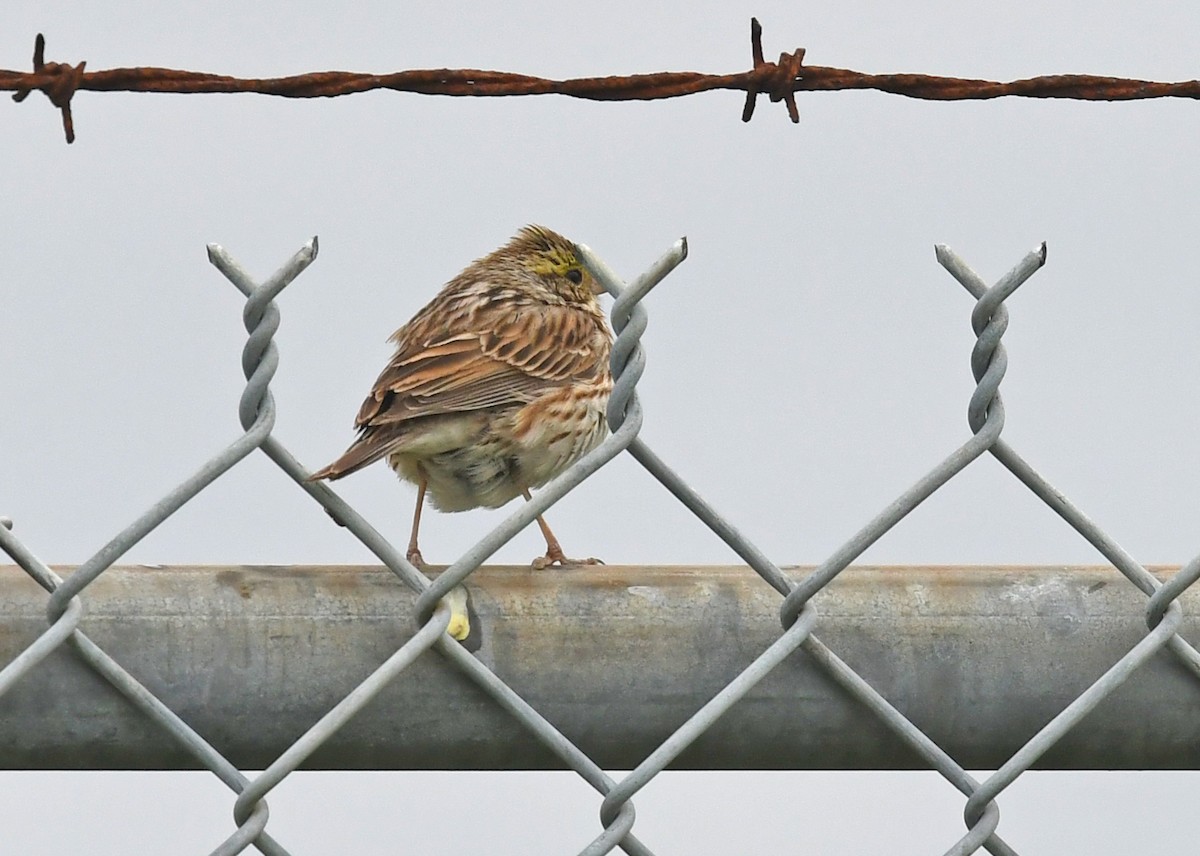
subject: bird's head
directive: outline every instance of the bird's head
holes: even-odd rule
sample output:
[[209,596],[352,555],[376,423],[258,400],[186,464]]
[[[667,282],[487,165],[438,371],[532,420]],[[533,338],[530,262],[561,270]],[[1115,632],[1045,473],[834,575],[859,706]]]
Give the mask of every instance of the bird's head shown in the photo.
[[575,246],[570,240],[542,226],[530,225],[524,228],[496,253],[504,255],[507,261],[520,269],[527,282],[546,296],[546,302],[560,302],[598,309],[597,297],[604,289],[580,262]]

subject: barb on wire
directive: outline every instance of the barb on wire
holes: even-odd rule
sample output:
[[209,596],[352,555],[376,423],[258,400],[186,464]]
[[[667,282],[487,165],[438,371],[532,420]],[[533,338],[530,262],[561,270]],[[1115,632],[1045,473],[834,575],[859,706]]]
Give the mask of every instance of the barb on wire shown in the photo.
[[[751,18],[751,40],[754,71],[760,75],[764,84],[761,91],[766,91],[772,102],[785,101],[792,123],[799,123],[799,111],[795,100],[793,84],[800,80],[800,72],[806,50],[802,47],[791,53],[782,52],[778,63],[765,63],[761,40],[762,27],[757,18]],[[752,84],[748,88],[742,116],[742,122],[749,122],[753,115],[760,89],[758,85]]]
[[557,80],[516,73],[475,69],[416,69],[383,74],[329,71],[274,78],[243,78],[209,73],[154,67],[119,68],[86,72],[85,64],[44,63],[44,36],[37,34],[32,72],[0,70],[0,90],[14,91],[14,100],[21,101],[34,89],[44,92],[61,111],[68,144],[75,140],[69,102],[78,90],[176,93],[254,93],[293,98],[332,97],[381,89],[432,95],[488,97],[553,94],[598,101],[650,100],[678,97],[722,89],[746,92],[742,121],[750,121],[758,93],[767,93],[772,102],[783,101],[794,124],[800,120],[794,92],[870,89],[926,100],[977,100],[1009,96],[1111,101],[1169,97],[1200,98],[1200,80],[1161,82],[1080,74],[1048,75],[1006,82],[916,74],[872,74],[841,68],[803,65],[805,48],[781,53],[778,62],[765,62],[761,42],[761,24],[751,19],[752,69],[727,75],[692,72],[664,72]]
[[[68,144],[72,143],[75,137],[70,102],[74,92],[82,85],[86,60],[74,66],[62,63],[44,63],[45,38],[40,32],[35,39],[32,77],[44,79],[45,82],[17,88],[12,97],[15,102],[22,102],[34,88],[41,90],[61,112],[65,136]],[[0,72],[1,80],[5,72]]]

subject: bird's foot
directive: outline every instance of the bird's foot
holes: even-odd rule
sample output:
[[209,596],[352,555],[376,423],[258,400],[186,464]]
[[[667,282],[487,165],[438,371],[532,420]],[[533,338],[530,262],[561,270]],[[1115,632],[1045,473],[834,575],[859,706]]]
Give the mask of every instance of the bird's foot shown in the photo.
[[554,566],[563,568],[606,564],[601,559],[593,557],[579,559],[567,557],[560,550],[549,550],[546,555],[535,558],[530,565],[535,570],[540,570]]
[[427,566],[419,549],[415,547],[410,547],[406,554],[406,558],[410,564],[419,569],[423,569]]

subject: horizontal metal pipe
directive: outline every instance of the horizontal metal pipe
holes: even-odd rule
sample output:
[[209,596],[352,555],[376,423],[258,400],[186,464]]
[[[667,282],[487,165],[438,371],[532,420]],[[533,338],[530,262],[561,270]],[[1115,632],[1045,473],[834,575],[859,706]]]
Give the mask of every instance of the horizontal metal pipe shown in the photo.
[[[1145,634],[1145,597],[1111,568],[1026,567],[850,568],[816,596],[819,637],[965,768],[995,769]],[[411,636],[414,595],[388,571],[372,567],[138,567],[113,567],[84,590],[82,629],[239,768],[263,769]],[[470,643],[484,662],[602,767],[631,769],[778,637],[780,595],[745,567],[600,567],[557,570],[487,566],[468,578],[473,615]],[[309,759],[309,769],[543,769],[559,767],[555,758],[440,655],[424,654]],[[912,769],[922,764],[889,730],[824,674],[802,650],[791,655],[677,759],[675,769]],[[0,695],[0,769],[187,769],[195,766],[181,749],[73,654],[68,643]],[[1200,769],[1200,682],[1161,651],[1042,758],[1041,769]],[[0,666],[12,660],[46,628],[46,593],[18,568],[0,567]],[[1182,595],[1185,637],[1200,639],[1200,591]]]

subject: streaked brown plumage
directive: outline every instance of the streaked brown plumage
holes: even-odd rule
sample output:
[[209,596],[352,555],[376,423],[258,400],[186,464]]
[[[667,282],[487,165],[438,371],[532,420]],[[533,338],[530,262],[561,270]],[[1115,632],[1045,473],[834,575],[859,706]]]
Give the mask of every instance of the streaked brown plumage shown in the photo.
[[[384,457],[400,477],[417,485],[418,495],[408,552],[411,561],[422,562],[417,539],[424,494],[443,512],[499,506],[542,485],[601,442],[606,433],[605,410],[613,384],[608,365],[612,337],[596,297],[602,289],[579,262],[573,243],[542,226],[527,226],[501,248],[471,264],[391,337],[397,349],[356,416],[359,436],[341,457],[311,477],[338,479]],[[547,552],[534,566],[570,563],[542,517],[537,519],[547,542]]]

